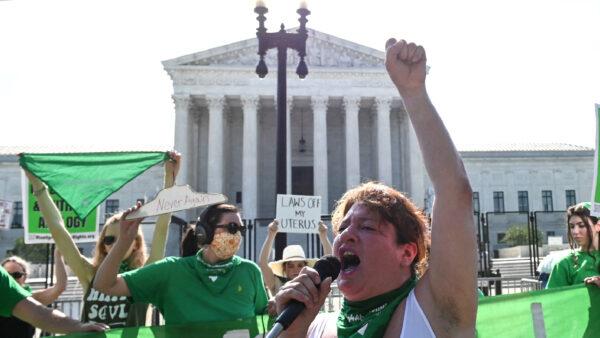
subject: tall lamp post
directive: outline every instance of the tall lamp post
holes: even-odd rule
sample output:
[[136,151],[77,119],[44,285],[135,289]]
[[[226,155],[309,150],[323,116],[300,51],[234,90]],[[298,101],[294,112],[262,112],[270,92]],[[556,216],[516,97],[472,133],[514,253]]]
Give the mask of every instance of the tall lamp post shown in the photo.
[[[269,11],[262,0],[257,0],[254,12],[258,14],[257,19],[259,23],[256,34],[259,42],[258,52],[260,59],[256,68],[256,72],[260,78],[264,78],[268,73],[268,69],[264,59],[267,51],[272,48],[277,48],[278,57],[277,80],[277,115],[276,172],[276,194],[286,194],[286,151],[287,147],[286,130],[287,88],[286,77],[287,55],[287,49],[290,48],[297,51],[300,59],[296,72],[301,79],[305,78],[308,73],[308,69],[304,60],[306,53],[306,41],[308,36],[306,28],[307,17],[311,13],[306,7],[305,2],[302,2],[297,12],[300,16],[299,20],[300,26],[296,33],[289,33],[285,31],[283,23],[277,33],[267,33],[264,23],[266,19],[265,14]],[[277,235],[275,242],[276,259],[281,259],[283,250],[287,243],[287,237],[285,233],[281,233]]]

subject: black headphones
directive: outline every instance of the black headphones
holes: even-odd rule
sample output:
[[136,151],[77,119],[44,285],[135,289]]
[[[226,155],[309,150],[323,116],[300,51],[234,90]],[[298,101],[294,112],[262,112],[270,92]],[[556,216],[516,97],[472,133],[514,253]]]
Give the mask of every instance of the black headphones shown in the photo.
[[208,211],[214,206],[209,206],[203,210],[198,219],[196,223],[195,230],[195,234],[198,245],[203,245],[211,243],[214,237],[214,228],[207,225],[207,217]]
[[[220,204],[215,204],[217,205],[212,205],[204,209],[198,218],[195,228],[195,234],[198,246],[200,246],[212,243],[216,227],[208,225],[208,220],[209,213],[216,207]],[[222,227],[226,228],[229,232],[229,233],[234,234],[239,230],[243,236],[246,230],[246,226],[242,225],[241,227],[235,223],[230,223]]]

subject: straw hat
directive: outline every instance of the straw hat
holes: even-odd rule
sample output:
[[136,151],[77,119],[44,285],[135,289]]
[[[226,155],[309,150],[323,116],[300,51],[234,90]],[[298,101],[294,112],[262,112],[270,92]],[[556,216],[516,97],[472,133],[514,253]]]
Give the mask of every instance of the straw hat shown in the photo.
[[268,264],[274,274],[281,277],[286,277],[284,273],[284,263],[291,261],[305,261],[309,267],[313,267],[317,260],[313,258],[307,258],[303,249],[301,245],[289,245],[284,248],[282,258],[281,260],[271,262]]

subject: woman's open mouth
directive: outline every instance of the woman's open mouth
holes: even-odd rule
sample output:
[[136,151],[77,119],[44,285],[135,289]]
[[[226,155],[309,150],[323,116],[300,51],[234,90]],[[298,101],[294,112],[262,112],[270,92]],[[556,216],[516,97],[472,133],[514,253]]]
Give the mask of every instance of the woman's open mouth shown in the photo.
[[348,274],[356,270],[357,268],[360,264],[360,259],[354,252],[350,251],[344,251],[342,255],[341,256],[341,269],[343,274]]

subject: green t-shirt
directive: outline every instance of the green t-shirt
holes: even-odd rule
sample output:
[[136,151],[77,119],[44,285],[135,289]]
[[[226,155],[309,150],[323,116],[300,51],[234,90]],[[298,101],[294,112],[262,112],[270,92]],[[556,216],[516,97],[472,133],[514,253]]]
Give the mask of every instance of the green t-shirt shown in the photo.
[[3,267],[0,267],[0,316],[7,317],[12,317],[12,312],[17,303],[31,295],[31,293],[22,288],[8,273]]
[[553,288],[578,284],[583,282],[585,278],[600,275],[599,265],[600,263],[600,251],[585,252],[577,251],[562,258],[552,269],[546,288]]
[[186,257],[169,257],[139,269],[128,272],[122,275],[127,284],[134,301],[150,303],[156,306],[164,316],[166,324],[183,324],[197,322],[223,321],[249,318],[265,312],[267,304],[267,297],[264,287],[262,275],[258,267],[254,262],[235,256],[224,265],[228,268],[219,270],[219,265],[213,266],[207,269],[207,264],[201,262],[201,251],[198,255]]

